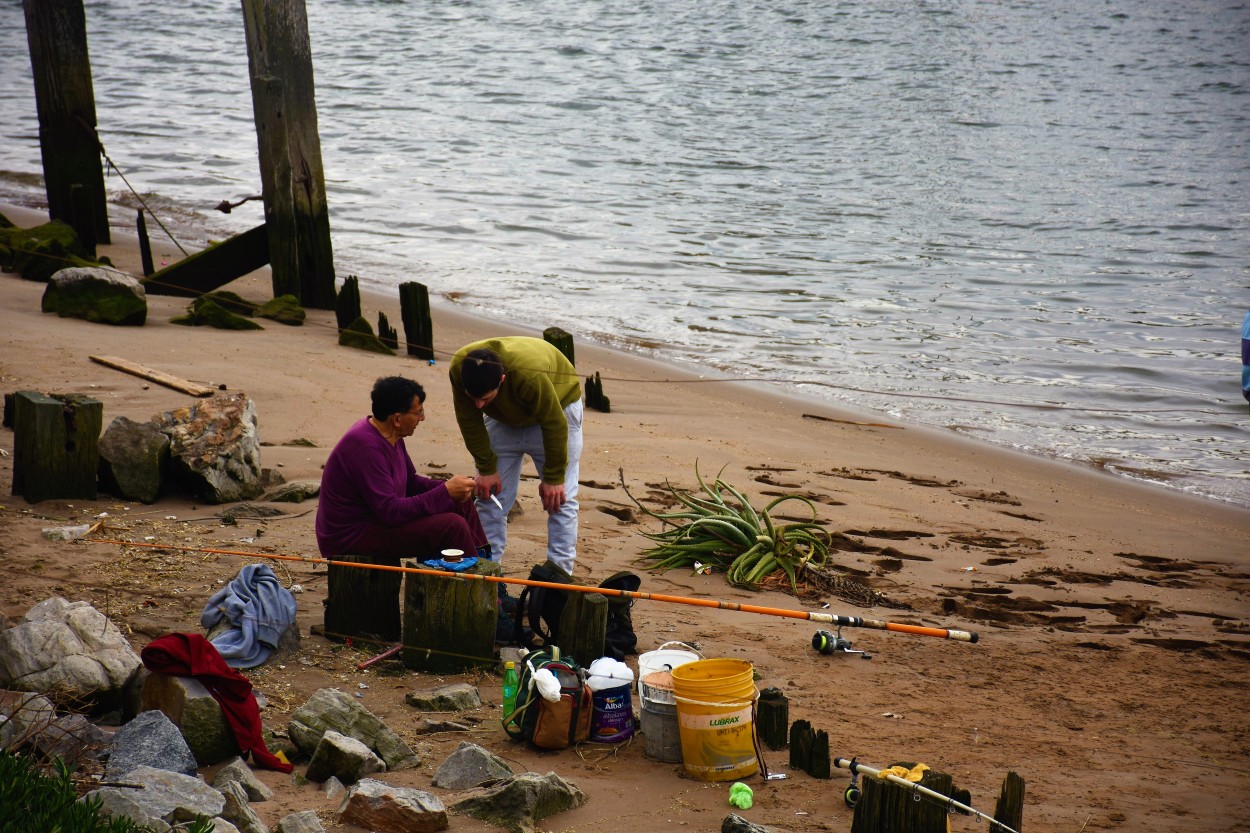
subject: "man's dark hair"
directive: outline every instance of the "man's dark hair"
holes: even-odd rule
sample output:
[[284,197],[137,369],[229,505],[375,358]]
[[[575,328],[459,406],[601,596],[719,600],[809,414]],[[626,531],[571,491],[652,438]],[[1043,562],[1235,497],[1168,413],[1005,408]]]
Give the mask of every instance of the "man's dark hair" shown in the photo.
[[461,365],[461,383],[464,390],[470,397],[480,397],[499,388],[505,371],[500,356],[491,349],[482,348],[468,352]]
[[424,404],[426,396],[424,389],[419,383],[408,378],[396,376],[378,378],[371,391],[372,416],[382,422],[395,413],[403,413],[411,410],[414,399]]

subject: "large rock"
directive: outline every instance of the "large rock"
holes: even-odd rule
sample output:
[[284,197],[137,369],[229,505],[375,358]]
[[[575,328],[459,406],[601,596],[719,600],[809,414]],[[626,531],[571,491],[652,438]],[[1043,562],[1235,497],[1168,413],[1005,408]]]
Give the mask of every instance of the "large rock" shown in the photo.
[[75,317],[98,323],[127,326],[141,326],[145,323],[147,312],[146,296],[141,283],[134,277],[113,269],[100,267],[70,267],[56,272],[47,283],[41,306],[43,313],[56,313],[62,317]]
[[255,499],[263,490],[261,485],[260,447],[254,403],[243,392],[216,396],[156,416],[153,421],[170,440],[173,476],[186,491],[202,501],[215,504]]
[[449,825],[446,809],[442,801],[432,794],[412,788],[395,787],[373,779],[363,779],[350,790],[340,810],[338,821],[381,833],[432,833],[446,829]]
[[32,607],[18,625],[0,633],[0,686],[19,690],[45,693],[65,702],[117,709],[124,698],[125,689],[143,663],[117,627],[107,618],[84,600],[72,603],[54,596]]
[[246,791],[241,785],[232,782],[225,785],[224,789],[218,790],[222,793],[225,803],[220,816],[236,826],[241,833],[269,833],[269,829],[249,805]]
[[[81,800],[97,797],[108,805],[120,804],[131,811],[113,814],[125,815],[141,823],[148,819],[159,819],[167,823],[192,819],[197,815],[216,817],[224,810],[225,800],[222,794],[207,785],[199,778],[145,766],[140,766],[130,771],[124,779],[127,784],[141,785],[141,789],[109,786],[87,793]],[[138,818],[130,813],[142,814],[143,818]]]
[[385,765],[379,757],[361,741],[330,730],[324,733],[313,754],[305,775],[310,781],[323,782],[332,777],[345,784],[354,784],[366,775],[385,771]]
[[114,737],[106,775],[111,780],[122,779],[133,770],[142,767],[163,770],[190,776],[195,774],[197,769],[196,760],[178,729],[162,711],[155,710],[143,712],[119,730]]
[[473,791],[450,806],[451,812],[471,816],[516,833],[536,833],[536,821],[558,813],[584,805],[587,799],[584,793],[571,782],[566,781],[553,772],[543,775],[531,772],[519,775],[500,784]]
[[288,815],[279,821],[274,833],[326,833],[315,811],[307,810]]
[[0,690],[0,749],[18,748],[49,728],[57,719],[55,707],[51,701],[38,693]]
[[405,701],[410,705],[425,711],[438,712],[459,712],[482,707],[482,701],[476,687],[467,683],[453,683],[427,690],[412,692],[405,695]]
[[420,765],[420,759],[412,749],[379,719],[347,694],[336,689],[320,689],[306,703],[292,714],[288,727],[288,735],[302,753],[311,757],[326,730],[332,730],[361,741],[380,757],[390,772]]
[[772,833],[769,829],[749,821],[735,814],[730,812],[722,822],[721,833]]
[[239,755],[240,750],[219,703],[202,683],[194,677],[169,675],[153,672],[147,675],[142,687],[140,707],[144,710],[159,710],[178,728],[199,766],[209,766]]
[[170,459],[170,439],[151,422],[141,423],[120,415],[113,420],[100,438],[99,447],[101,489],[124,499],[150,504],[159,497],[164,487]]
[[213,787],[223,792],[228,784],[236,784],[243,788],[248,800],[252,802],[269,800],[273,798],[273,791],[263,783],[240,757],[236,757],[219,769],[212,783]]
[[111,734],[93,724],[82,714],[69,714],[58,717],[47,726],[45,730],[34,737],[31,745],[35,752],[47,759],[58,758],[71,767],[77,767],[87,761],[98,761],[103,757],[114,739]]
[[462,742],[456,751],[451,754],[437,769],[433,781],[434,786],[452,790],[463,790],[480,786],[495,781],[511,778],[514,774],[511,768],[503,759],[480,746],[469,742]]

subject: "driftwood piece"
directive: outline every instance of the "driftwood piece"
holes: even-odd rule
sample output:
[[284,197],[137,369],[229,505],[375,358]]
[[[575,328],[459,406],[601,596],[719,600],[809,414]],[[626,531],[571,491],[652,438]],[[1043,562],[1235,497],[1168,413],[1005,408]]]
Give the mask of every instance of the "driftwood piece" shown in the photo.
[[90,360],[108,367],[155,382],[162,385],[196,397],[207,397],[212,395],[216,392],[215,388],[198,384],[118,357],[91,355]]
[[19,391],[14,394],[14,437],[12,494],[24,496],[31,503],[54,498],[76,498],[93,499],[97,498],[98,445],[103,419],[103,403],[79,394],[50,396],[34,391]]
[[193,298],[213,291],[269,263],[269,244],[265,224],[210,246],[145,277],[142,281],[146,294]]
[[[404,591],[403,642],[403,662],[406,667],[430,673],[452,673],[494,664],[494,642],[498,619],[498,593],[494,582],[462,578],[457,573],[448,573],[435,575],[408,573]],[[468,571],[480,575],[501,575],[501,569],[496,562],[480,559]],[[425,566],[415,560],[406,560],[403,565],[420,568]]]

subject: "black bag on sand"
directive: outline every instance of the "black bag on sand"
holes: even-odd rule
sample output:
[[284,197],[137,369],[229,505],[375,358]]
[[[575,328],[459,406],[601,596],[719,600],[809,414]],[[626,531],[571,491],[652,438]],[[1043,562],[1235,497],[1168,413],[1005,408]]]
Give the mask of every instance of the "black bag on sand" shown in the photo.
[[[574,660],[561,657],[559,648],[554,645],[550,648],[526,654],[522,660],[514,711],[503,719],[503,727],[511,739],[526,741],[541,749],[563,749],[589,738],[593,707],[593,695],[586,681],[586,673]],[[560,686],[558,701],[550,701],[541,696],[533,678],[535,673],[544,668],[552,672]]]
[[[543,646],[554,645],[559,626],[560,617],[569,593],[552,588],[526,586],[520,593],[514,617],[514,638],[520,645],[531,639]],[[633,630],[631,610],[633,599],[605,593],[608,600],[608,612],[604,654],[619,661],[628,655],[636,654],[637,637]],[[572,577],[557,566],[548,561],[532,568],[528,580],[566,584],[576,583]],[[634,592],[640,588],[641,580],[635,573],[622,571],[614,574],[600,584],[601,588]],[[527,628],[533,636],[524,634]]]

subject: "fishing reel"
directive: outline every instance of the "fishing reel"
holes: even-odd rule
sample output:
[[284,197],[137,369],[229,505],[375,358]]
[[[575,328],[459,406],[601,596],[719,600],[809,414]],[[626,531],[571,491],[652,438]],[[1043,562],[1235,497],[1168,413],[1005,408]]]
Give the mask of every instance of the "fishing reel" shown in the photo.
[[835,634],[825,630],[818,630],[812,638],[812,647],[822,654],[829,655],[837,653],[860,654],[862,659],[870,660],[872,655],[862,650],[855,650],[851,648],[852,642],[841,635],[841,625]]
[[843,795],[844,801],[846,805],[849,809],[854,809],[861,796],[861,790],[858,784],[858,780],[859,776],[858,772],[853,772],[850,783],[846,788]]

